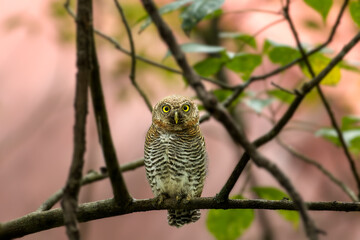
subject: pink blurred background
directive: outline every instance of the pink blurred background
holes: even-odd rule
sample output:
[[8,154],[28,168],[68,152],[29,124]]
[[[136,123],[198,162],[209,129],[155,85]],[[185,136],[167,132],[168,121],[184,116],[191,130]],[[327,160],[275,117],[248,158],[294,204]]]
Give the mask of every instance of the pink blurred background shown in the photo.
[[[2,191],[0,198],[0,223],[20,217],[37,209],[43,201],[65,184],[71,159],[74,116],[73,105],[76,67],[75,63],[74,24],[71,18],[58,9],[62,1],[28,0],[9,1],[0,0],[0,124],[0,187]],[[97,38],[99,60],[112,134],[120,165],[143,157],[144,136],[151,122],[151,115],[128,79],[130,59],[104,40]],[[207,229],[205,223],[207,210],[203,210],[201,219],[196,223],[177,229],[167,226],[165,211],[137,213],[84,223],[80,225],[83,239],[214,239]],[[349,201],[342,191],[314,168],[295,159],[273,142],[261,148],[262,152],[285,171],[306,201]],[[234,145],[223,127],[213,119],[201,125],[206,141],[209,158],[209,173],[202,196],[214,196],[222,187],[243,151]],[[317,160],[354,190],[355,184],[342,150],[306,131],[286,131],[280,135],[301,152]],[[166,72],[139,62],[137,72],[137,81],[147,94],[153,104],[165,96],[176,93],[194,97],[194,92],[185,86],[180,76]],[[327,20],[323,25],[320,15],[298,0],[291,5],[291,13],[303,41],[314,45],[326,40],[342,1],[335,1]],[[360,75],[342,70],[342,81],[335,87],[324,86],[324,90],[335,111],[338,121],[346,114],[360,115]],[[319,227],[328,233],[321,239],[360,239],[360,229],[356,227],[360,222],[359,213],[310,212]],[[274,239],[305,239],[301,223],[297,230],[273,211],[255,211],[255,221],[241,239],[262,239],[264,224],[258,219],[265,219],[273,231]],[[124,47],[129,48],[124,28],[112,2],[95,1],[95,27],[116,38]],[[230,31],[237,31],[251,34],[280,16],[252,12],[241,14],[230,14],[222,19],[221,26]],[[133,30],[138,53],[160,62],[167,51],[165,45],[159,39],[153,26],[138,36],[138,25]],[[97,139],[91,107],[88,117],[86,162],[84,172],[101,167],[104,163]],[[313,122],[320,126],[329,125],[329,120],[323,107],[318,98],[314,97],[301,105],[295,119]],[[134,198],[139,199],[153,197],[142,168],[124,174],[129,191]],[[244,104],[239,111],[244,120],[249,139],[254,139],[269,130],[271,125],[260,116],[248,112]],[[257,40],[259,52],[266,37],[280,43],[294,45],[294,40],[285,21],[259,34]],[[358,30],[352,21],[347,10],[334,40],[329,46],[336,54]],[[81,189],[80,202],[94,201],[112,197],[109,181],[105,180]],[[277,0],[243,1],[227,0],[224,6],[225,11],[256,8],[280,10],[281,6]],[[294,86],[303,76],[297,66],[288,72],[269,79],[266,84],[259,82],[251,86],[252,90],[259,91],[269,86],[270,81],[280,82],[286,86]],[[264,186],[279,186],[266,171],[252,167],[252,184]],[[62,227],[26,236],[22,239],[68,239]],[[124,3],[124,8],[128,15],[132,26],[143,13],[140,2]],[[165,18],[176,29],[179,42],[191,42],[180,30],[180,23],[176,14]],[[358,44],[345,58],[352,61],[360,61],[360,47]],[[265,61],[254,73],[260,74],[277,67]],[[245,179],[243,174],[233,191],[234,195],[243,186]],[[241,79],[233,73],[228,73],[232,84],[240,83]],[[304,24],[310,20],[318,24],[320,29],[311,29]],[[192,54],[188,56],[192,63],[201,60],[199,56]],[[254,197],[248,187],[245,192],[246,198]],[[163,63],[175,66],[173,61],[168,59]],[[161,6],[166,1],[158,1]],[[210,90],[215,86],[207,85]]]

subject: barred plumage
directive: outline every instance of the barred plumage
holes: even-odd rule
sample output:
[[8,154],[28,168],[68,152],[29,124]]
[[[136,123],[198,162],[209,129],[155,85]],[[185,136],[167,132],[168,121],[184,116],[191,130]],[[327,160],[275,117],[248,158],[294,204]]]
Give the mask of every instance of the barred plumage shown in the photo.
[[[206,152],[204,139],[200,132],[199,123],[199,114],[196,104],[186,97],[178,96],[173,95],[165,98],[155,105],[153,112],[152,124],[146,136],[144,156],[145,162],[146,175],[155,196],[161,201],[165,198],[175,198],[180,201],[184,199],[189,200],[194,197],[200,197],[204,185],[204,181],[206,173]],[[194,222],[200,218],[200,210],[168,210],[168,223],[173,226],[180,227],[187,223]]]

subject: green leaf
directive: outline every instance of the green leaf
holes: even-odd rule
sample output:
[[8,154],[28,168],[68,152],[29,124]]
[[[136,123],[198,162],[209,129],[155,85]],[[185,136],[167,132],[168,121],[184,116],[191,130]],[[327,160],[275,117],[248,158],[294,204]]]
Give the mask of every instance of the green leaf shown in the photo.
[[[211,209],[208,213],[206,222],[208,230],[214,235],[217,240],[235,240],[239,238],[251,225],[254,219],[254,209],[231,209],[227,210],[215,209]],[[244,199],[239,194],[238,196],[232,197],[232,199]]]
[[195,70],[199,75],[207,77],[207,76],[211,76],[217,73],[221,68],[224,62],[221,58],[215,58],[209,57],[211,58],[207,58],[195,64],[194,67]]
[[185,52],[190,52],[207,53],[215,53],[220,52],[225,50],[225,48],[220,46],[211,46],[202,44],[194,43],[187,43],[181,45],[181,49]]
[[265,99],[258,99],[254,98],[252,99],[247,99],[245,100],[245,104],[252,109],[257,113],[261,113],[263,109],[272,103],[274,99],[273,98]]
[[274,63],[282,65],[285,65],[300,57],[302,57],[301,56],[300,52],[296,49],[292,47],[285,45],[276,43],[270,40],[266,40],[264,45],[263,52],[268,55],[269,59]]
[[342,119],[342,124],[341,129],[344,130],[356,129],[360,129],[360,116],[348,115],[349,116],[344,116]]
[[254,37],[248,34],[241,33],[225,32],[221,32],[219,35],[220,38],[230,38],[236,40],[237,40],[237,44],[246,44],[255,49],[257,48],[257,46],[256,41]]
[[[288,195],[282,191],[276,188],[272,187],[255,187],[251,189],[261,198],[268,200],[278,200],[289,199]],[[292,223],[294,228],[298,228],[297,227],[299,223],[299,216],[298,212],[294,211],[282,210],[277,210],[278,213],[286,220]]]
[[[312,55],[308,58],[312,67],[312,68],[316,75],[318,74],[330,63],[331,59],[327,57],[320,53],[317,53]],[[325,77],[321,82],[321,84],[326,85],[336,85],[341,79],[341,75],[340,68],[339,66],[335,66]],[[311,79],[312,78],[305,64],[301,62],[301,67],[303,72],[307,77]]]
[[316,11],[322,16],[324,23],[325,21],[327,16],[332,6],[333,2],[332,0],[304,0],[304,2]]
[[360,26],[360,1],[358,0],[359,1],[355,1],[351,2],[349,8],[351,16],[353,20],[357,25],[359,28]]
[[337,146],[340,146],[340,142],[338,136],[336,132],[333,128],[322,128],[315,132],[315,136],[324,138],[325,139],[331,142]]
[[[183,52],[188,53],[217,53],[221,52],[225,50],[225,48],[220,46],[211,46],[202,44],[194,43],[187,43],[180,45],[180,46]],[[171,55],[171,53],[172,52],[168,51],[165,56],[164,59],[165,59]]]
[[274,63],[280,64],[281,65],[285,65],[300,57],[301,56],[298,50],[288,46],[280,46],[272,49],[269,53],[269,59]]
[[358,62],[351,62],[343,60],[339,62],[338,66],[343,69],[345,69],[349,71],[354,71],[352,72],[360,73],[360,63]]
[[[342,118],[341,131],[346,145],[347,145],[351,152],[358,154],[360,153],[360,116],[356,116],[350,115],[349,116],[345,116]],[[337,146],[341,146],[339,138],[337,133],[334,128],[322,128],[315,132],[315,136],[318,136],[323,138],[331,142]]]
[[[341,147],[340,142],[337,133],[334,128],[322,128],[315,132],[315,136],[319,136],[324,138],[325,139],[330,141],[336,145]],[[347,146],[351,146],[353,141],[357,140],[357,138],[360,138],[360,129],[353,129],[349,130],[346,130],[342,131],[342,134],[345,142]]]
[[212,92],[218,100],[219,102],[223,102],[226,99],[231,95],[232,95],[233,91],[232,90],[224,89],[216,89],[212,91]]
[[181,27],[186,34],[189,35],[191,31],[196,25],[197,23],[203,19],[203,18],[219,9],[223,4],[225,0],[198,0],[193,2],[190,6],[185,9],[180,16],[183,20]]
[[[193,2],[195,0],[177,0],[177,1],[167,4],[160,8],[158,10],[161,15],[172,12],[180,8],[189,3]],[[144,20],[144,22],[140,27],[139,33],[146,29],[152,22],[152,21],[151,17],[147,16],[148,15],[142,17],[136,22],[138,23]]]
[[238,54],[237,54],[231,59],[226,63],[226,67],[238,73],[242,73],[242,76],[243,80],[247,80],[250,76],[254,69],[261,64],[262,60],[261,56],[256,54],[242,53]]
[[276,98],[285,103],[289,104],[294,100],[295,96],[282,90],[278,89],[274,89],[267,92],[270,95]]

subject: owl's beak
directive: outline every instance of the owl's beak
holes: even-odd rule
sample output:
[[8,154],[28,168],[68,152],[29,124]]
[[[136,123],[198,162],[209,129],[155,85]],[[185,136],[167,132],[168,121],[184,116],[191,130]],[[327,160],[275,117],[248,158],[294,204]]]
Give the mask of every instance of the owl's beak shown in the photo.
[[178,120],[179,120],[178,116],[178,112],[176,111],[175,110],[174,117],[175,123],[178,124]]

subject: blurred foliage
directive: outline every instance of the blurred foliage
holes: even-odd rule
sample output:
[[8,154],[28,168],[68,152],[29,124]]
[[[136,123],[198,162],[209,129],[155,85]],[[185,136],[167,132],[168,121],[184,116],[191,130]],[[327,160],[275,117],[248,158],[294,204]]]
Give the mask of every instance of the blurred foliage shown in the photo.
[[326,18],[332,6],[333,2],[332,0],[304,0],[307,5],[308,5],[316,11],[322,16],[324,23],[326,20]]
[[243,80],[247,80],[251,75],[251,74],[255,69],[257,67],[262,63],[262,59],[261,55],[254,54],[250,53],[238,53],[233,56],[225,65],[227,68],[237,73],[241,73],[241,76]]
[[351,16],[353,20],[357,25],[360,29],[360,0],[356,0],[358,1],[352,1],[350,4],[349,8]]
[[220,38],[229,38],[235,40],[236,44],[240,50],[241,49],[242,49],[244,44],[248,45],[253,48],[255,49],[257,48],[257,44],[254,36],[248,35],[250,34],[231,32],[221,32],[219,35]]
[[[215,209],[211,209],[208,213],[206,222],[208,230],[214,235],[217,240],[234,240],[239,238],[251,225],[254,219],[254,209],[231,209],[227,210]],[[235,196],[231,197],[231,199],[244,199],[240,194]]]
[[[316,53],[312,55],[308,58],[308,59],[313,70],[315,74],[316,75],[317,75],[330,63],[331,59],[320,53]],[[339,66],[335,66],[326,76],[321,82],[321,84],[326,85],[336,85],[341,79],[341,75],[340,68]],[[307,77],[311,79],[312,77],[308,70],[307,66],[303,63],[301,65],[302,70]]]
[[[255,187],[251,189],[260,197],[260,198],[268,200],[288,200],[290,199],[288,195],[282,191],[274,187]],[[294,228],[297,228],[300,220],[299,213],[296,211],[282,210],[278,210],[275,212],[278,212],[284,219],[292,224]]]
[[[342,119],[342,124],[340,129],[346,144],[349,148],[351,152],[355,154],[359,154],[360,152],[360,116],[347,115],[349,116],[344,116]],[[341,144],[337,133],[335,129],[330,127],[325,127],[327,128],[322,128],[318,130],[315,134],[315,135],[323,138],[329,141],[339,147],[341,146]]]
[[[70,17],[68,13],[64,6],[64,1],[62,0],[55,0],[57,1],[52,1],[49,3],[50,13],[54,20],[57,26],[56,28],[58,32],[58,38],[60,43],[73,43],[75,40],[75,26],[74,21],[71,16]],[[70,6],[73,10],[75,6],[75,1],[70,1]]]
[[180,16],[182,19],[182,28],[186,35],[189,35],[191,31],[196,25],[199,22],[203,19],[208,15],[213,13],[220,8],[223,4],[225,0],[196,0],[188,7],[182,12]]

